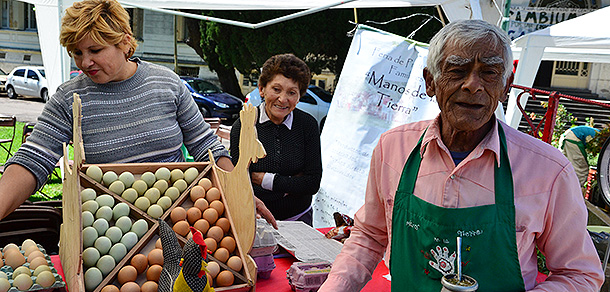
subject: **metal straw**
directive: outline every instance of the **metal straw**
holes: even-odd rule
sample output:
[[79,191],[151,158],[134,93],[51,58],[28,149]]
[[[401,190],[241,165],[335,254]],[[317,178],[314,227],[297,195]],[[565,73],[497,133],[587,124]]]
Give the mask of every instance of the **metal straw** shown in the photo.
[[461,237],[457,237],[457,264],[456,262],[457,270],[457,280],[460,281],[462,280],[462,276],[461,257]]

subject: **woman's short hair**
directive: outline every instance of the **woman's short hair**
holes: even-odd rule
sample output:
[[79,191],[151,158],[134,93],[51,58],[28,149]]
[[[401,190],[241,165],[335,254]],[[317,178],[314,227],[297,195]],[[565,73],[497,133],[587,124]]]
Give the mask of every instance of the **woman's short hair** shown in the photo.
[[130,49],[127,58],[131,57],[134,53],[137,46],[137,42],[133,36],[129,21],[130,18],[128,12],[115,0],[83,0],[85,1],[76,2],[70,7],[66,9],[65,15],[62,19],[60,38],[61,45],[65,47],[70,54],[74,51],[80,41],[90,35],[93,41],[101,45],[117,45],[122,42],[126,35],[131,36],[130,45]]
[[504,68],[503,77],[504,84],[512,72],[513,64],[513,59],[511,47],[511,41],[507,33],[502,30],[498,27],[482,20],[460,20],[450,23],[444,27],[431,39],[427,62],[427,67],[429,71],[435,79],[440,76],[443,59],[443,53],[448,45],[458,45],[455,47],[470,47],[480,40],[484,40],[488,43],[490,48],[501,46],[503,49]]
[[260,86],[263,87],[267,85],[276,75],[281,74],[285,77],[294,80],[298,85],[301,97],[305,94],[311,79],[311,73],[309,68],[304,61],[292,54],[288,53],[286,54],[281,54],[270,57],[263,65],[261,74],[258,81]]

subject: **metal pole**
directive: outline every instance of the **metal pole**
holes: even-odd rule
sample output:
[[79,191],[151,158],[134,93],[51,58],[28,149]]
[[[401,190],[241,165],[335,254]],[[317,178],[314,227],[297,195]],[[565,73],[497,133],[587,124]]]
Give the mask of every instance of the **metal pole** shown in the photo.
[[174,62],[174,72],[179,75],[178,70],[178,60],[177,53],[178,55],[177,48],[177,16],[175,15],[173,16],[174,20]]

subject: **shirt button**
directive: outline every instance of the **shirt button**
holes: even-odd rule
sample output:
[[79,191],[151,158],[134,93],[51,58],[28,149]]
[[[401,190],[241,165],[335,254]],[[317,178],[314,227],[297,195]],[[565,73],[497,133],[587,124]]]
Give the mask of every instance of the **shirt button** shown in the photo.
[[455,179],[455,175],[454,174],[450,176],[450,179]]

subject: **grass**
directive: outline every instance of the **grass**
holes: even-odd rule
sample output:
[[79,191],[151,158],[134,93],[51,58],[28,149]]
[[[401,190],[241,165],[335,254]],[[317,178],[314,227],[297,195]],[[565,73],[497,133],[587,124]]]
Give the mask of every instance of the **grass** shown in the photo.
[[[29,200],[32,201],[61,200],[62,196],[62,185],[61,178],[56,175],[52,175],[51,177],[43,187],[41,190],[30,196]],[[15,136],[11,150],[11,153],[14,154],[19,148],[21,146],[24,123],[18,121],[15,130]],[[2,127],[0,130],[0,138],[11,138],[13,131],[14,130],[10,128]],[[7,160],[7,156],[6,151],[0,148],[0,165],[4,164]],[[58,167],[56,173],[59,174],[60,172]]]

